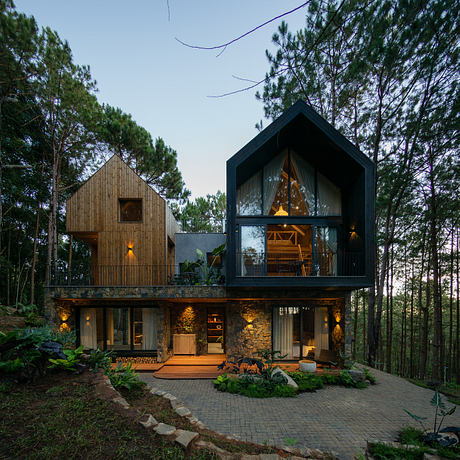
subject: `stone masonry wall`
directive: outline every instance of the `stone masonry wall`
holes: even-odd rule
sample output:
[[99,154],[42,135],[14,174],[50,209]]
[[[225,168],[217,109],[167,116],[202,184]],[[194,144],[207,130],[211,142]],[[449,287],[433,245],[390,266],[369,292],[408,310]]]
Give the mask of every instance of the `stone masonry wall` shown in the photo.
[[239,302],[230,302],[227,304],[226,349],[227,359],[232,360],[238,359],[244,357],[256,357],[258,350],[265,349],[271,349],[272,345],[271,335],[272,323],[271,307],[262,302],[252,302],[243,301]]
[[158,329],[157,344],[158,342],[157,356],[158,362],[163,362],[169,359],[173,354],[169,347],[170,329],[171,331],[170,322],[169,307],[165,305],[161,305],[159,309],[158,320]]
[[171,330],[172,334],[196,334],[197,355],[201,355],[207,353],[207,306],[192,304],[178,305],[170,306],[171,312]]

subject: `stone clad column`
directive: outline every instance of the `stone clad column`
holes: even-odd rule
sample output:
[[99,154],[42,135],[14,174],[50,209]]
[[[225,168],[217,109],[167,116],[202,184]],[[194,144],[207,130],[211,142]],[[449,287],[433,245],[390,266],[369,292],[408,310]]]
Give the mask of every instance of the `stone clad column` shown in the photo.
[[350,358],[352,354],[352,343],[353,335],[352,322],[351,299],[351,292],[345,293],[344,304],[345,328],[345,355]]
[[272,325],[271,308],[263,302],[250,301],[237,301],[227,303],[226,352],[228,360],[235,360],[244,357],[257,357],[257,352],[262,349],[271,349],[272,345],[272,336],[271,338]]

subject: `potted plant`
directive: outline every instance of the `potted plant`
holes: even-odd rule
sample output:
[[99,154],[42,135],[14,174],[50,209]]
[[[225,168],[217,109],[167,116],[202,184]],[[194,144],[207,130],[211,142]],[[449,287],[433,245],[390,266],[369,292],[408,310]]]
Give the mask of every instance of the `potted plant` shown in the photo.
[[313,360],[305,359],[299,361],[299,368],[301,372],[316,372],[316,362]]

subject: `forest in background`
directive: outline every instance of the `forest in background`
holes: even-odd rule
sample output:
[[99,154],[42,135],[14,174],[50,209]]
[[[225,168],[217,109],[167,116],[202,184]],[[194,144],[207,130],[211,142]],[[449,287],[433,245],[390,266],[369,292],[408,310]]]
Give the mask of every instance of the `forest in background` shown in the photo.
[[[353,355],[361,361],[388,371],[424,380],[460,382],[459,325],[459,146],[459,19],[460,5],[457,0],[397,1],[325,0],[309,2],[305,29],[291,32],[284,21],[272,39],[277,51],[266,55],[270,66],[257,97],[264,105],[265,117],[274,119],[299,98],[306,101],[376,163],[376,277],[375,288],[355,293],[353,303],[354,336]],[[263,121],[256,125],[261,130]]]
[[[458,85],[459,21],[459,0],[400,1],[344,0],[312,0],[306,10],[306,29],[291,32],[284,21],[272,39],[277,52],[266,52],[270,69],[260,83],[264,87],[255,95],[263,103],[266,119],[273,120],[300,98],[307,102],[377,164],[376,185],[376,288],[353,293],[354,353],[356,359],[397,374],[425,380],[460,382],[459,325],[459,158],[458,151],[460,98]],[[97,88],[88,67],[74,63],[69,44],[49,28],[39,29],[34,19],[17,12],[10,0],[0,0],[0,305],[42,304],[43,287],[50,272],[66,266],[71,255],[74,264],[89,260],[87,246],[65,235],[64,202],[111,153],[118,153],[167,200],[185,231],[221,231],[225,217],[225,194],[219,193],[191,200],[177,165],[177,153],[160,138],[155,138],[120,109],[97,103]]]

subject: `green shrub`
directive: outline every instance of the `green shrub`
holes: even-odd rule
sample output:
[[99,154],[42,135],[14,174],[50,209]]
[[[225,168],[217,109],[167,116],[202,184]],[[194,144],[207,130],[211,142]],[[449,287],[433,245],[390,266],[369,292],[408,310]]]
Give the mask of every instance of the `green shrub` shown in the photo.
[[363,371],[364,369],[365,376],[367,381],[369,381],[369,383],[373,385],[376,384],[376,378],[371,374],[369,370],[364,368]]
[[316,375],[312,373],[304,373],[300,371],[295,372],[288,372],[288,375],[296,382],[299,387],[299,391],[304,392],[312,392],[317,390],[323,388],[323,381],[321,377]]
[[240,394],[248,397],[257,398],[280,397],[292,397],[296,395],[296,390],[288,385],[277,377],[273,380],[256,375],[246,375],[238,379],[229,378],[227,374],[223,374],[214,380],[214,385],[217,390],[236,394]]
[[113,351],[103,351],[99,349],[93,350],[90,351],[89,357],[86,362],[87,366],[95,372],[96,372],[100,369],[107,371],[111,369],[112,359],[114,355]]
[[78,366],[81,362],[83,351],[83,345],[74,350],[63,350],[63,353],[66,355],[67,359],[54,359],[50,358],[49,361],[52,364],[48,367],[55,369],[59,369],[71,371],[75,372],[82,369]]
[[423,460],[424,453],[430,450],[429,449],[420,447],[420,448],[411,449],[397,448],[380,443],[376,443],[369,451],[376,460],[399,460],[403,459],[412,460]]
[[120,362],[114,370],[110,368],[106,370],[106,374],[109,378],[114,388],[117,389],[126,388],[124,389],[130,390],[144,385],[144,383],[140,380],[132,367],[132,362],[124,363]]
[[336,385],[340,384],[340,380],[338,375],[337,374],[333,374],[329,372],[325,372],[325,373],[320,375],[321,379],[322,380],[324,384]]
[[423,438],[424,434],[422,430],[412,427],[405,428],[399,433],[398,440],[400,443],[410,445],[423,445]]

